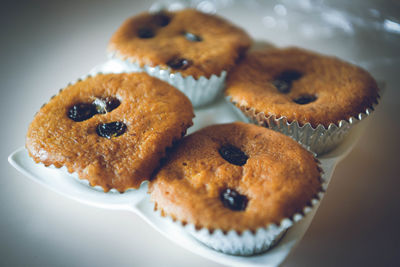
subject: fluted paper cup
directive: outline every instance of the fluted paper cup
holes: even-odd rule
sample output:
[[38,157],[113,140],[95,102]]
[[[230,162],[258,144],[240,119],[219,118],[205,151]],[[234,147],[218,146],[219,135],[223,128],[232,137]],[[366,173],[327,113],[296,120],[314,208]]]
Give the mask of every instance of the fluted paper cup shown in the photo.
[[145,72],[152,76],[167,82],[185,94],[191,101],[194,107],[198,107],[206,105],[212,102],[221,95],[224,88],[225,79],[227,74],[225,70],[218,74],[214,74],[207,78],[201,75],[197,80],[192,76],[182,76],[182,74],[178,72],[173,72],[169,69],[163,69],[158,66],[153,67],[148,65],[139,66],[140,64],[129,59],[121,59],[123,56],[118,56],[117,52],[109,53],[109,58],[119,65],[115,67],[118,72]]
[[351,117],[347,120],[341,120],[336,124],[332,123],[327,127],[321,124],[317,125],[317,127],[313,127],[309,122],[301,126],[297,121],[289,122],[285,116],[277,117],[274,115],[267,115],[263,112],[257,112],[254,108],[250,108],[239,104],[232,101],[230,97],[226,97],[226,100],[231,104],[233,108],[242,120],[280,132],[290,137],[307,147],[313,152],[319,155],[329,152],[343,141],[351,128],[353,126],[370,115],[374,109],[374,107],[367,108],[364,112],[360,113],[355,117]]

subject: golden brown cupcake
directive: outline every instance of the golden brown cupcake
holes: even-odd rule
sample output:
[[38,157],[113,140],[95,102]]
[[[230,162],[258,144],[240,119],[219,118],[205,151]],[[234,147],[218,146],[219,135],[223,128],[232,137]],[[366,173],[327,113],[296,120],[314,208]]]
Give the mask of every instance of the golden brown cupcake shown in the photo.
[[377,84],[368,72],[356,66],[336,58],[322,55],[298,48],[289,48],[285,49],[267,49],[259,51],[250,52],[243,61],[232,70],[227,80],[226,94],[231,102],[238,108],[251,120],[256,123],[290,135],[305,145],[311,146],[312,150],[319,154],[330,150],[341,141],[352,124],[369,114],[379,97]]
[[192,126],[193,110],[189,100],[180,92],[171,86],[144,73],[138,74],[112,74],[89,77],[65,88],[40,109],[29,127],[26,139],[26,147],[30,155],[36,162],[40,162],[47,166],[52,165],[56,167],[66,166],[69,172],[76,172],[81,179],[87,179],[92,186],[100,185],[106,192],[113,188],[121,192],[131,188],[138,188],[143,181],[148,180],[151,174],[158,165],[160,158],[164,156],[166,148],[185,134],[187,128]]
[[162,11],[154,14],[145,12],[126,20],[111,38],[108,49],[113,58],[124,60],[127,65],[127,70],[144,70],[150,74],[168,82],[184,92],[196,106],[205,104],[213,100],[217,95],[222,86],[225,79],[226,71],[232,68],[236,61],[247,49],[251,43],[250,37],[241,29],[222,18],[215,15],[206,14],[193,9],[187,9],[175,12]]
[[[185,224],[193,224],[196,229],[207,229],[208,235],[199,239],[208,245],[229,254],[253,254],[268,249],[276,239],[289,225],[280,223],[285,219],[292,218],[296,214],[301,214],[306,206],[311,205],[312,200],[318,197],[318,193],[322,191],[320,169],[313,155],[287,136],[258,126],[238,122],[234,123],[210,126],[184,138],[173,150],[168,158],[149,185],[149,191],[157,209],[163,214]],[[233,230],[234,236],[242,241],[226,245]],[[226,234],[217,238],[224,241],[215,240],[211,237],[217,230]],[[271,225],[277,226],[272,233],[268,231]],[[247,235],[242,234],[247,231]]]

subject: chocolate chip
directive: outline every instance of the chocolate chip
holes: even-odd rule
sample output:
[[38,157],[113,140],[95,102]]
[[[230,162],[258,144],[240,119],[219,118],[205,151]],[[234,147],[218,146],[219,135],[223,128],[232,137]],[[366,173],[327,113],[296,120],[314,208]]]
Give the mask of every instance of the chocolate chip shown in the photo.
[[154,34],[153,30],[152,30],[148,28],[140,28],[138,31],[138,36],[141,38],[145,38],[143,39],[150,38],[154,37],[155,34]]
[[157,25],[163,27],[167,26],[170,22],[171,18],[165,14],[161,13],[158,13],[153,16],[153,19],[156,24]]
[[189,60],[184,58],[176,58],[167,62],[167,65],[173,69],[178,69],[183,70],[188,68],[192,63],[193,62]]
[[193,34],[189,32],[185,32],[184,35],[186,39],[192,42],[198,42],[202,41],[202,38],[200,36]]
[[307,104],[313,102],[317,99],[316,96],[312,95],[305,95],[301,96],[293,100],[296,103],[302,105]]
[[220,199],[224,206],[234,211],[242,211],[246,209],[248,201],[247,197],[244,195],[242,195],[235,190],[233,189],[228,188],[224,190],[223,190],[220,195]]
[[300,72],[292,70],[288,70],[281,73],[277,76],[274,79],[271,83],[276,87],[279,92],[284,93],[289,93],[292,85],[292,82],[301,78],[303,76]]
[[96,130],[97,134],[102,137],[104,137],[110,139],[121,135],[125,132],[126,128],[126,125],[122,122],[117,121],[117,122],[106,123],[97,125]]
[[223,158],[230,163],[235,165],[242,166],[247,162],[248,158],[248,156],[242,151],[238,148],[234,146],[230,145],[223,145],[219,150],[219,152],[222,157]]
[[88,119],[92,117],[97,113],[95,108],[92,104],[86,103],[80,103],[76,104],[69,109],[68,112],[67,116],[71,119],[77,122],[80,122]]
[[116,98],[111,97],[108,97],[104,98],[96,98],[93,102],[92,104],[94,105],[98,114],[104,114],[108,112],[110,112],[116,108],[120,105],[120,101]]

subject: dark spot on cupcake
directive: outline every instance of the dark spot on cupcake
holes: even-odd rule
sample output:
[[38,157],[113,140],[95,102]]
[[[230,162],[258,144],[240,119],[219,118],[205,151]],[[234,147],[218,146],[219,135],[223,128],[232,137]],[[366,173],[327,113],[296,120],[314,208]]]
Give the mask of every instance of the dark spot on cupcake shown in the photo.
[[288,93],[290,92],[291,84],[288,83],[288,82],[281,80],[275,80],[271,83],[278,89],[279,92],[284,93]]
[[279,92],[284,93],[289,93],[292,85],[292,82],[301,78],[303,76],[300,72],[292,70],[288,70],[281,73],[277,76],[274,79],[271,83],[276,87]]
[[116,108],[120,105],[120,101],[116,98],[112,97],[108,97],[104,98],[96,98],[93,102],[92,104],[94,105],[98,114],[104,114],[108,112],[110,112]]
[[176,58],[167,62],[167,65],[173,69],[178,70],[184,70],[188,68],[192,63],[193,62],[189,60],[184,58]]
[[305,95],[301,96],[295,99],[293,99],[294,102],[301,105],[304,105],[315,101],[318,98],[314,95]]
[[126,125],[122,122],[116,121],[118,122],[113,122],[101,124],[97,125],[96,130],[97,134],[102,137],[108,138],[109,139],[122,135],[126,130]]
[[247,162],[248,158],[248,156],[242,151],[238,148],[234,146],[230,145],[223,145],[219,150],[219,152],[222,157],[223,158],[230,163],[238,166],[242,166]]
[[202,38],[199,36],[189,32],[185,32],[184,35],[186,39],[192,42],[198,42],[202,41]]
[[154,21],[156,25],[163,27],[167,26],[170,23],[171,19],[169,16],[161,12],[156,14],[153,17],[153,21]]
[[247,197],[244,195],[242,195],[235,190],[233,189],[228,188],[224,190],[223,190],[220,195],[220,199],[224,206],[234,211],[242,211],[246,209],[248,201]]
[[95,115],[97,113],[95,108],[92,104],[88,103],[78,103],[71,107],[68,111],[67,116],[71,119],[77,122],[80,122],[89,119]]
[[148,39],[146,38],[151,38],[155,36],[155,34],[153,30],[149,28],[141,28],[138,30],[138,34],[139,38]]

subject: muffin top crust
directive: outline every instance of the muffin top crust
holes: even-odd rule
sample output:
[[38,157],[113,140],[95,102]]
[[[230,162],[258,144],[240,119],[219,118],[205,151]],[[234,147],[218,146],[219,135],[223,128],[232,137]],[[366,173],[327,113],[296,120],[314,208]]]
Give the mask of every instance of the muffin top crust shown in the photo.
[[26,147],[31,157],[37,162],[42,162],[45,166],[53,165],[57,167],[66,166],[69,172],[76,172],[81,179],[87,179],[92,186],[100,185],[106,192],[113,188],[121,192],[131,188],[138,188],[143,181],[149,179],[151,174],[158,165],[160,158],[164,156],[166,147],[172,146],[172,142],[182,137],[188,127],[192,125],[193,109],[189,100],[182,93],[166,83],[143,73],[137,74],[116,74],[98,75],[84,79],[68,86],[41,108],[34,118],[28,129],[26,140]]
[[296,213],[301,212],[318,194],[322,190],[320,169],[315,159],[311,154],[292,139],[279,133],[259,126],[237,122],[235,123],[209,126],[184,138],[172,151],[165,163],[155,175],[149,185],[149,191],[157,209],[163,214],[181,222],[194,224],[197,228],[220,229],[224,231],[235,230],[239,232],[246,230],[255,230],[260,227],[264,227],[271,223],[279,224],[282,219],[291,217]]
[[309,122],[314,128],[320,125],[327,127],[331,124],[337,124],[342,120],[348,120],[352,117],[357,117],[368,109],[372,109],[378,98],[378,86],[370,74],[361,68],[334,57],[326,56],[298,48],[288,48],[284,49],[266,49],[249,52],[242,62],[233,68],[227,78],[226,94],[235,105],[242,109],[254,109],[256,113],[262,112],[267,116],[286,117],[289,122],[297,121],[301,126]]
[[193,9],[187,9],[175,12],[162,11],[158,13],[145,12],[126,20],[114,34],[110,41],[108,50],[118,58],[125,59],[139,63],[140,65],[159,66],[172,72],[178,72],[185,76],[193,76],[196,80],[201,76],[208,78],[214,74],[218,76],[224,70],[228,71],[251,44],[251,40],[245,31],[235,26],[226,20],[215,15],[206,14]]

